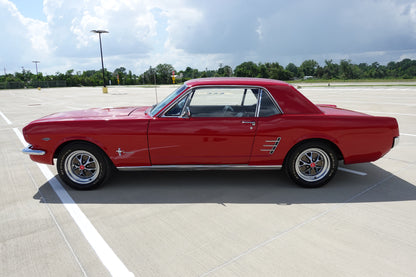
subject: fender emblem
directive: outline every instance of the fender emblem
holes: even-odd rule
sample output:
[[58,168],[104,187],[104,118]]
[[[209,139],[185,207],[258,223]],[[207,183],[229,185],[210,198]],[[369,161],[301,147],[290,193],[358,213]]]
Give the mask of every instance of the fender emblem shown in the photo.
[[115,151],[118,153],[119,157],[120,155],[121,157],[122,153],[126,153],[124,151],[119,148],[117,148],[119,149]]

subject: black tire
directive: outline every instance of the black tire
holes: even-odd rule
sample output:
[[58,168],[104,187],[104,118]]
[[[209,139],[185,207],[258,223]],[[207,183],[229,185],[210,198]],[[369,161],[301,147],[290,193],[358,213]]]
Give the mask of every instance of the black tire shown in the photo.
[[99,148],[90,144],[80,142],[76,142],[65,146],[59,154],[57,162],[57,170],[60,177],[68,186],[78,190],[89,190],[94,189],[101,185],[110,177],[112,171],[111,162],[103,151]]
[[337,171],[338,163],[336,152],[330,145],[320,142],[314,142],[306,142],[298,146],[291,151],[288,156],[285,163],[285,170],[289,177],[297,184],[306,188],[315,188],[323,186],[331,180]]

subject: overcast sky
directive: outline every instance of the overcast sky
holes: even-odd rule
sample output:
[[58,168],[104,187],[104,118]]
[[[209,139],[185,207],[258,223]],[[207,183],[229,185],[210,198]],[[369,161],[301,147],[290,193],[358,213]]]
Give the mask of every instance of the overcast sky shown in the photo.
[[109,30],[102,37],[105,67],[111,71],[122,66],[138,74],[160,63],[170,63],[178,70],[183,70],[188,66],[200,69],[217,69],[220,64],[234,66],[246,61],[263,62],[278,62],[284,66],[291,62],[297,65],[307,59],[314,59],[323,65],[326,58],[338,63],[340,59],[351,59],[353,63],[368,62],[378,62],[384,64],[390,61],[399,61],[405,58],[416,59],[416,0],[313,0],[238,0],[213,0],[205,1],[183,0],[9,0],[0,0],[1,52],[0,58],[1,74],[21,71],[23,67],[35,72],[34,60],[40,61],[39,70],[45,74],[64,73],[71,68],[77,71],[100,68],[98,35],[89,31],[95,29]]

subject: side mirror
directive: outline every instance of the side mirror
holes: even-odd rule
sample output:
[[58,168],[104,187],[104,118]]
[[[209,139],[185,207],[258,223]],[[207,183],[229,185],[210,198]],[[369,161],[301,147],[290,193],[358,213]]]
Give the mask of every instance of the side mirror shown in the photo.
[[190,118],[191,116],[191,112],[189,106],[188,106],[184,108],[180,117],[183,118]]

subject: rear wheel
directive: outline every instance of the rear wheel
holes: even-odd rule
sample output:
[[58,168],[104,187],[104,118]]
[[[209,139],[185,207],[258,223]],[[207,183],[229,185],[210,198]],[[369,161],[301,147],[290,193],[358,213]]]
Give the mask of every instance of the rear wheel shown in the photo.
[[324,143],[318,142],[307,142],[296,147],[289,155],[285,164],[287,175],[297,184],[303,187],[314,188],[322,186],[329,182],[336,173],[338,166],[338,161],[335,150],[330,146]]
[[80,190],[94,189],[106,181],[110,177],[111,171],[111,165],[108,158],[103,151],[96,146],[84,143],[72,143],[63,148],[58,157],[57,166],[58,174],[65,183],[71,187]]

